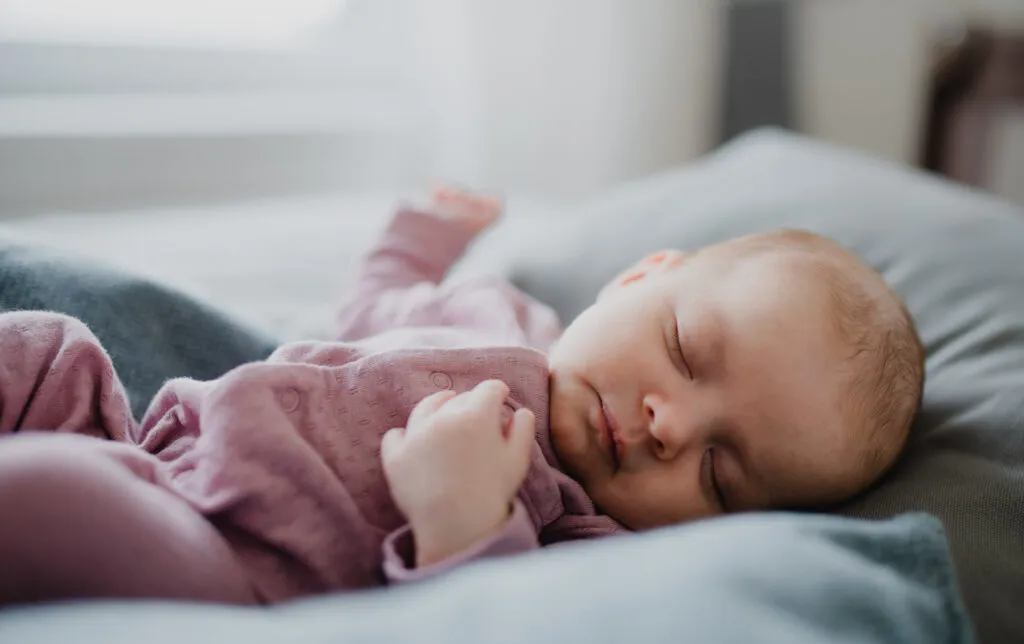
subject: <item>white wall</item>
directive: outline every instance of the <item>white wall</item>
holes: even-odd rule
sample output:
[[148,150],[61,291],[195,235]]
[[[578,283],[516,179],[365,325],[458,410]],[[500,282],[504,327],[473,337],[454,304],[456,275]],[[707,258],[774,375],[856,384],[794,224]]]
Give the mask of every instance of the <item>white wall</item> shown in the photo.
[[[724,18],[728,3],[720,0],[437,0],[417,5],[418,77],[426,83],[425,104],[434,133],[424,162],[437,174],[504,191],[574,195],[695,158],[713,147],[719,128]],[[902,163],[918,163],[932,52],[943,19],[958,16],[988,25],[1024,25],[1024,0],[794,0],[794,74],[796,119],[800,128],[809,134]]]
[[989,170],[991,174],[989,188],[995,193],[1024,206],[1024,108],[1007,108],[1001,111],[996,120],[996,130],[992,137],[993,147]]
[[927,90],[931,26],[928,16],[936,3],[932,0],[815,0],[800,2],[795,13],[794,47],[797,119],[803,130],[812,135],[870,152],[895,161],[911,163],[917,159],[925,95]]
[[970,20],[975,23],[1000,29],[1019,29],[1024,28],[1024,3],[1020,0],[944,0]]
[[916,163],[919,155],[932,49],[944,21],[962,19],[972,24],[1007,29],[1024,27],[1024,0],[800,0],[795,10],[795,53],[798,119],[806,133],[851,146],[897,162]]
[[568,195],[584,194],[613,183],[695,158],[713,146],[716,133],[723,3],[713,0],[558,0],[434,0],[418,15],[421,75],[428,85],[427,104],[437,135],[430,145],[434,172],[505,192]]
[[[272,88],[315,90],[329,77],[350,110],[395,125],[373,133],[358,119],[339,118],[343,110],[313,94],[286,96],[287,119],[278,124],[271,109],[263,126],[254,104],[244,103],[247,119],[230,119],[231,132],[249,121],[257,124],[238,136],[206,136],[214,126],[195,131],[130,132],[133,122],[149,122],[130,102],[121,107],[105,135],[74,133],[66,139],[45,130],[11,133],[10,105],[20,100],[16,93],[43,94],[37,84],[48,79],[5,55],[0,61],[0,151],[0,210],[22,214],[49,209],[96,209],[333,188],[398,190],[433,179],[454,180],[515,195],[572,196],[587,194],[614,183],[694,159],[713,147],[719,133],[726,0],[388,0],[365,0],[384,17],[356,25],[367,55],[343,58],[360,69],[374,57],[383,58],[346,85],[332,65],[310,70],[285,66],[272,75]],[[935,19],[941,10],[955,9],[988,24],[1024,26],[1024,0],[794,0],[796,109],[800,127],[810,134],[900,162],[917,162]],[[181,60],[153,66],[147,57],[117,54],[131,65],[111,65],[109,58],[98,57],[92,74],[102,81],[121,66],[146,80],[140,87],[78,87],[92,76],[69,75],[73,89],[109,94],[121,101],[138,89],[150,103],[156,90],[201,101],[181,88]],[[244,89],[252,72],[274,67],[240,60],[214,75],[212,67],[192,61],[207,90],[227,79]],[[80,73],[81,55],[57,56]],[[68,124],[83,127],[83,111],[71,109]],[[1021,155],[1013,146],[998,153],[1012,160]],[[377,110],[352,99],[366,94]],[[76,97],[61,90],[47,95],[52,98]],[[399,70],[383,80],[378,68]],[[262,86],[253,86],[253,95],[265,98]],[[181,110],[162,110],[177,120]]]

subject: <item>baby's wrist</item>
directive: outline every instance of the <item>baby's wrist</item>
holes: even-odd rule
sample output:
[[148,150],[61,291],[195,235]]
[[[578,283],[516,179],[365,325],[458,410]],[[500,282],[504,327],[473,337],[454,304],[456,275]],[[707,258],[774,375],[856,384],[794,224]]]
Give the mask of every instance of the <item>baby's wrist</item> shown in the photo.
[[412,530],[415,548],[416,567],[420,568],[432,565],[448,559],[469,548],[474,544],[493,535],[503,529],[512,513],[512,504],[510,502],[504,512],[498,512],[490,520],[478,515],[478,519],[467,523],[454,518],[437,515],[437,520],[412,525]]

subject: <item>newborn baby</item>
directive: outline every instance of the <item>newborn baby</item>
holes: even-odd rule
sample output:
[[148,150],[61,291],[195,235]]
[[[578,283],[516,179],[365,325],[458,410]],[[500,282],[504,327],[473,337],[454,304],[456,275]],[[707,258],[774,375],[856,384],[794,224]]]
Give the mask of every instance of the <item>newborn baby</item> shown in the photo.
[[741,238],[690,253],[668,251],[648,256],[609,284],[591,307],[572,322],[550,353],[552,441],[562,463],[600,508],[631,528],[649,528],[727,512],[820,506],[843,500],[866,488],[890,467],[903,445],[923,392],[923,352],[910,313],[876,273],[836,243],[805,232],[781,231]]
[[500,216],[496,200],[442,189],[429,209],[402,208],[365,260],[352,293],[338,314],[338,341],[286,344],[265,362],[242,365],[214,382],[173,379],[159,392],[140,423],[135,422],[109,359],[87,327],[70,318],[50,313],[0,314],[0,432],[17,434],[0,439],[0,604],[79,597],[158,597],[239,603],[271,603],[308,595],[423,579],[479,557],[508,554],[554,543],[653,528],[731,512],[825,506],[864,490],[894,463],[921,397],[924,356],[909,313],[878,275],[838,245],[805,232],[778,232],[751,236],[689,253],[669,251],[649,255],[607,285],[594,304],[562,332],[552,311],[500,280],[482,277],[447,284],[443,276],[471,240]]

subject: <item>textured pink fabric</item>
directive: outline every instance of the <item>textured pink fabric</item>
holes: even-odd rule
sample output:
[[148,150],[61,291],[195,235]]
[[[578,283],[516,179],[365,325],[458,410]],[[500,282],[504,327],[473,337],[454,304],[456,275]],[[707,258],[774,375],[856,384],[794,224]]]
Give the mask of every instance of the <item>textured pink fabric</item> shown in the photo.
[[[214,526],[234,552],[260,601],[271,602],[312,594],[419,579],[476,557],[511,553],[564,540],[614,534],[624,529],[609,517],[599,515],[579,484],[560,471],[548,437],[548,374],[544,352],[561,332],[554,313],[497,278],[479,278],[448,284],[442,278],[472,237],[458,225],[415,210],[399,210],[378,246],[366,257],[358,280],[338,313],[338,342],[299,342],[283,346],[265,362],[242,365],[214,382],[173,379],[159,391],[140,424],[132,420],[123,390],[106,355],[90,331],[77,320],[49,313],[0,314],[0,433],[32,428],[77,433],[138,445],[148,458],[124,457],[125,464],[157,470],[143,474],[148,483],[164,487]],[[510,387],[510,411],[525,405],[536,414],[537,442],[529,474],[518,495],[513,514],[503,530],[448,561],[424,570],[412,569],[414,543],[389,494],[379,459],[380,436],[390,428],[404,424],[414,404],[437,389],[465,390],[488,378],[500,378]]]

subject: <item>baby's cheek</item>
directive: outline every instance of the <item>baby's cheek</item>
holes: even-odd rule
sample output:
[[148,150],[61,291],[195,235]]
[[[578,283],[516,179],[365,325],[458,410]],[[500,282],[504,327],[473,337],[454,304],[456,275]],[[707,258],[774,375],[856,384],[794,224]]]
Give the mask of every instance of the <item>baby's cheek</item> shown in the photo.
[[644,530],[676,525],[705,518],[714,513],[698,487],[695,476],[680,470],[659,470],[642,471],[611,479],[607,493],[609,508],[607,512],[615,518],[636,530]]

